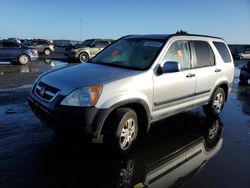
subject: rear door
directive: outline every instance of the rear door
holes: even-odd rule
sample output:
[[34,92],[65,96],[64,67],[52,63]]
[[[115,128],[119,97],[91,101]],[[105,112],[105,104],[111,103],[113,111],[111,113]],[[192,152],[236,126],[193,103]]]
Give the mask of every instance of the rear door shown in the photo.
[[172,43],[166,53],[161,63],[161,67],[166,61],[173,61],[178,62],[180,68],[179,72],[161,74],[161,75],[153,75],[154,85],[154,110],[153,115],[156,120],[161,118],[163,116],[167,116],[175,113],[192,107],[192,101],[194,96],[195,90],[196,78],[196,74],[195,70],[192,70],[191,63],[192,59],[189,41],[185,40],[177,40]]
[[6,41],[2,43],[3,45],[3,47],[1,51],[2,51],[2,55],[3,59],[11,59],[9,60],[15,59],[19,56],[20,48],[21,47],[20,44],[15,43]]
[[45,47],[48,46],[48,42],[45,40],[37,40],[36,43],[36,48],[39,53],[45,52],[44,51]]
[[213,88],[216,82],[221,76],[222,68],[220,64],[216,64],[215,60],[215,56],[213,52],[209,43],[205,41],[200,41],[196,40],[198,41],[193,41],[191,42],[191,46],[194,56],[193,67],[194,67],[196,71],[197,81],[195,91],[195,99],[194,104],[199,104],[209,100],[209,98]]

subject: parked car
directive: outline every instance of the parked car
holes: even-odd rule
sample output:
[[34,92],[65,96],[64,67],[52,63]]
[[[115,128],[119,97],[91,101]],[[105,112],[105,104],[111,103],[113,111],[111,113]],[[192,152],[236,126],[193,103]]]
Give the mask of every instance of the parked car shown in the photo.
[[23,44],[26,46],[34,48],[39,52],[37,53],[42,53],[46,55],[47,56],[51,54],[53,51],[54,53],[54,44],[50,41],[42,39],[29,39],[31,40],[26,40]]
[[16,42],[14,43],[19,43],[20,45],[21,41],[19,38],[8,38],[7,41]]
[[28,100],[32,109],[44,123],[57,130],[78,130],[102,141],[114,149],[122,153],[127,153],[133,146],[138,136],[148,131],[152,123],[184,111],[203,106],[204,112],[209,116],[217,116],[221,113],[230,92],[234,76],[234,62],[227,46],[222,38],[185,34],[172,34],[170,35],[132,35],[123,37],[110,45],[90,60],[84,63],[43,74],[37,79]]
[[113,40],[105,39],[89,39],[87,40],[86,40],[82,43],[67,49],[65,52],[65,56],[70,60],[77,60],[81,62],[87,61],[89,59],[93,57],[102,50],[108,45],[112,43]]
[[250,48],[246,48],[248,49],[244,49],[243,51],[239,52],[235,55],[236,58],[241,59],[250,59]]
[[246,64],[244,66],[243,65],[241,69],[239,79],[240,77],[240,81],[245,83],[249,80],[247,79],[250,79],[250,61],[246,62]]
[[4,40],[6,41],[0,41],[0,60],[10,61],[13,62],[17,62],[22,65],[24,65],[28,63],[29,61],[33,61],[37,60],[38,56],[38,52],[35,49],[27,47],[21,44]]

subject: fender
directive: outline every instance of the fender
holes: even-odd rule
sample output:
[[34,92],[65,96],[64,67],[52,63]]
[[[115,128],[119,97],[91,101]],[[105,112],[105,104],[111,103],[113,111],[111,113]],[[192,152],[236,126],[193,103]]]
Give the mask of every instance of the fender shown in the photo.
[[113,105],[109,108],[99,113],[98,113],[97,117],[98,117],[95,122],[96,126],[96,130],[93,132],[93,136],[96,137],[97,137],[100,135],[103,128],[103,126],[107,118],[115,109],[125,106],[133,105],[134,104],[141,105],[145,110],[147,117],[147,123],[146,128],[147,126],[147,131],[149,130],[150,126],[151,119],[150,110],[146,102],[141,99],[129,99],[120,102]]

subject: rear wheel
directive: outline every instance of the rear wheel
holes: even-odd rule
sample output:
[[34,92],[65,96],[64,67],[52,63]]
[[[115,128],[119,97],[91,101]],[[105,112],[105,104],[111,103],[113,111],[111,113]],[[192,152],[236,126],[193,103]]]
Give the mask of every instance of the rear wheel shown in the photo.
[[224,106],[225,100],[225,93],[223,89],[219,87],[220,88],[217,88],[212,97],[208,105],[203,106],[203,109],[206,115],[211,116],[217,116],[221,113]]
[[104,140],[108,146],[123,154],[128,153],[132,148],[137,138],[138,129],[138,125],[137,116],[134,110],[127,108],[121,108],[116,110],[112,117],[112,122],[108,123],[107,131]]
[[21,55],[20,55],[18,59],[18,63],[22,65],[26,65],[29,61],[29,57],[27,55],[23,54]]

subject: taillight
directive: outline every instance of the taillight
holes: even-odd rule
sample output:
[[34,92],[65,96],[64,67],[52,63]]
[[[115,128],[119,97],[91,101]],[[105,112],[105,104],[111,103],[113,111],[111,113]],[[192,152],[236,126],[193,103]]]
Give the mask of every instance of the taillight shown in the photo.
[[37,50],[33,49],[31,49],[31,52],[34,54],[38,53],[37,52]]

